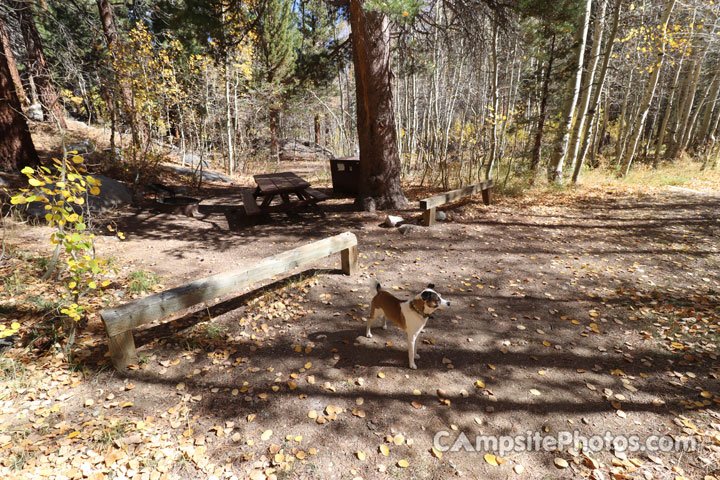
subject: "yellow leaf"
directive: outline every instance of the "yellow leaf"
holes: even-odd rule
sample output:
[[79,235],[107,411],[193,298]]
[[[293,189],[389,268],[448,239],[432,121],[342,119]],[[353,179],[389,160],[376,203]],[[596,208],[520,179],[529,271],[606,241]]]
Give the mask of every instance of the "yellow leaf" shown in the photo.
[[261,438],[264,441],[268,440],[272,435],[273,432],[270,428],[262,433]]
[[90,190],[90,194],[95,195],[99,195],[100,193],[100,188],[93,186]]
[[381,454],[385,456],[388,456],[389,454],[389,448],[385,445],[381,445],[379,448]]
[[68,434],[67,438],[71,439],[76,437],[80,435],[80,432],[78,431],[74,431],[69,434]]
[[22,174],[28,175],[34,173],[34,169],[28,166],[25,166],[21,171]]
[[439,459],[442,458],[442,454],[443,455],[441,451],[434,447],[432,447],[431,450],[431,454],[435,457]]
[[711,398],[712,398],[712,394],[710,392],[706,391],[702,391],[700,395],[704,398],[708,399]]
[[80,164],[83,162],[83,158],[82,157],[78,155],[73,155],[75,156],[71,157],[72,162],[76,164]]
[[536,396],[540,396],[541,394],[541,392],[536,389],[532,389],[531,388],[530,393]]
[[497,459],[495,455],[489,453],[484,455],[484,458],[487,463],[493,466],[498,466]]
[[397,465],[401,468],[406,468],[410,465],[409,464],[406,460],[402,459],[398,461]]
[[358,450],[356,453],[357,457],[360,461],[364,461],[366,459],[366,455],[364,451]]
[[34,178],[30,178],[28,181],[28,183],[32,186],[44,186],[45,184],[46,183]]
[[75,288],[77,284],[75,281],[72,281],[68,283],[68,287],[71,289]]
[[483,388],[485,387],[485,383],[483,381],[479,380],[477,380],[476,383],[475,383],[478,388]]

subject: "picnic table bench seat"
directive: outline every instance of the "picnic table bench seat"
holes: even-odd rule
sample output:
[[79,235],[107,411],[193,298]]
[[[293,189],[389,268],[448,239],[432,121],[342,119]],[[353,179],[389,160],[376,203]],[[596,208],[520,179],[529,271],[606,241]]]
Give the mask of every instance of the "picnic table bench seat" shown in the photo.
[[259,207],[256,202],[256,198],[251,191],[246,190],[242,192],[243,202],[245,209],[246,215],[255,215],[260,213],[261,211]]

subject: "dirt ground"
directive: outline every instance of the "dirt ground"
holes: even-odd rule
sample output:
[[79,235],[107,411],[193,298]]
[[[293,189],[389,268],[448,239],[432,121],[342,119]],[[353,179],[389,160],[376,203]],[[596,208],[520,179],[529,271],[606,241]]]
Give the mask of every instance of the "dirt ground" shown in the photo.
[[[138,369],[116,373],[107,365],[106,340],[97,315],[78,338],[76,368],[69,369],[58,356],[36,357],[35,368],[26,363],[28,380],[52,368],[52,381],[2,388],[0,408],[0,450],[7,459],[25,455],[22,463],[5,461],[0,471],[5,478],[197,478],[475,478],[714,478],[720,476],[720,396],[718,350],[720,304],[719,195],[669,188],[640,192],[597,188],[499,200],[486,207],[478,198],[446,208],[451,220],[405,235],[381,225],[385,214],[352,212],[347,198],[327,201],[324,217],[312,212],[291,217],[276,215],[252,225],[243,220],[238,186],[209,185],[199,196],[204,198],[196,219],[129,208],[114,218],[126,241],[101,236],[97,254],[114,257],[119,279],[138,268],[158,273],[162,290],[211,274],[252,265],[257,259],[348,230],[359,239],[360,273],[351,277],[340,274],[338,254],[261,289],[253,288],[135,332],[141,362]],[[401,298],[409,298],[430,282],[453,305],[432,315],[422,336],[416,370],[408,369],[405,334],[393,326],[364,337],[372,277]],[[573,432],[586,437],[606,434],[695,440],[691,452],[624,452],[606,445],[595,453],[580,443],[530,451],[498,452],[485,443],[470,451],[478,435],[527,436],[528,432],[553,438]],[[117,305],[134,297],[119,286],[106,291],[106,305]],[[43,234],[43,226],[15,230],[17,244]],[[442,451],[462,434],[470,440],[458,451]],[[414,207],[397,213],[409,220],[420,215]],[[411,199],[427,192],[410,189]],[[11,348],[4,357],[21,353]]]

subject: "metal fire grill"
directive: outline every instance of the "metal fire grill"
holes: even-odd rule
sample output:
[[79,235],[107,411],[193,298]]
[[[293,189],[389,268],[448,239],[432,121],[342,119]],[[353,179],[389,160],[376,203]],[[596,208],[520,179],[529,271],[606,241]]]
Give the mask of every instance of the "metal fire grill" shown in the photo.
[[345,158],[338,158],[330,160],[333,187],[333,193],[357,194],[359,190],[360,172],[360,162],[359,157],[349,157]]

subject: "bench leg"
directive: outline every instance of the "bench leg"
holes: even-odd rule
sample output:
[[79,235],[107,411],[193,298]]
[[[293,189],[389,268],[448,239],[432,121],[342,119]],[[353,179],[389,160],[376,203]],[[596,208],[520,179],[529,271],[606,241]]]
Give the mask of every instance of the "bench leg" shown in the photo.
[[132,331],[127,331],[114,336],[110,337],[108,342],[110,357],[115,368],[119,371],[123,371],[131,364],[136,364],[138,360],[135,347]]
[[431,226],[435,224],[436,218],[436,210],[434,207],[427,210],[423,211],[423,225],[426,226]]
[[358,268],[358,253],[357,246],[355,245],[341,251],[341,264],[343,273],[347,275],[352,275],[357,272]]
[[485,205],[489,205],[490,203],[490,190],[488,189],[484,189],[481,191],[482,195],[483,202]]

